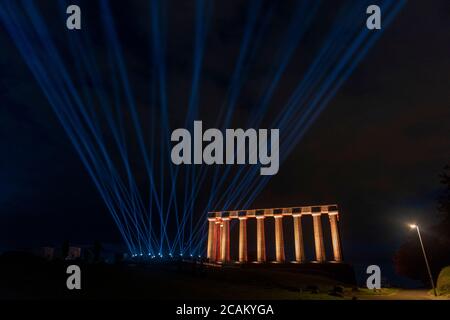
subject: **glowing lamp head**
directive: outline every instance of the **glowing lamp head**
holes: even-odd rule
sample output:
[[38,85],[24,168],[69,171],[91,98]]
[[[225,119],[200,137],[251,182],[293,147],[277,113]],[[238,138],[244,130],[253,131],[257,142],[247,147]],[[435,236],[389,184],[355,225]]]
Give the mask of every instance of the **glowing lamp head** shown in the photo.
[[411,224],[408,226],[412,229],[416,229],[418,226],[415,224]]

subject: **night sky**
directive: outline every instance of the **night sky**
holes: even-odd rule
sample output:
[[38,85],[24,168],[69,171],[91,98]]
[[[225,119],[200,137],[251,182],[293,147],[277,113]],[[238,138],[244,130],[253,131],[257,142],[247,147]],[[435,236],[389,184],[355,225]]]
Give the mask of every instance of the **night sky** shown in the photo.
[[[381,37],[317,120],[252,205],[257,208],[336,203],[340,206],[344,256],[350,261],[388,262],[397,248],[411,234],[405,223],[416,221],[427,227],[437,221],[436,198],[440,190],[438,174],[450,159],[450,58],[450,3],[445,0],[422,1],[410,0]],[[59,244],[66,239],[79,244],[89,244],[96,240],[121,245],[121,237],[95,187],[39,87],[7,33],[0,24],[0,147],[0,249],[9,249]],[[227,90],[239,47],[246,15],[247,1],[227,1],[214,6],[207,41],[201,86],[200,118],[214,127],[212,106],[220,105]],[[168,12],[167,60],[168,72],[168,92],[173,128],[181,125],[190,87],[191,76],[194,5],[171,0]],[[149,77],[147,68],[149,34],[144,1],[130,1],[128,5],[113,3],[113,10],[130,75],[130,80],[141,108],[149,103],[146,93]],[[242,125],[241,119],[247,120],[271,63],[271,58],[294,1],[276,7],[269,33],[239,100],[233,123]],[[334,1],[324,1],[311,27],[283,78],[270,105],[272,114],[285,101],[319,42],[322,32],[321,26],[327,25],[336,8]],[[42,1],[39,6],[57,38],[58,45],[63,53],[68,50],[60,13],[53,1]],[[99,14],[97,6],[80,1],[87,26],[82,32],[90,32],[94,41],[102,36],[94,23]],[[99,56],[106,50],[99,45],[95,49]],[[106,72],[108,63],[100,63],[99,68]]]

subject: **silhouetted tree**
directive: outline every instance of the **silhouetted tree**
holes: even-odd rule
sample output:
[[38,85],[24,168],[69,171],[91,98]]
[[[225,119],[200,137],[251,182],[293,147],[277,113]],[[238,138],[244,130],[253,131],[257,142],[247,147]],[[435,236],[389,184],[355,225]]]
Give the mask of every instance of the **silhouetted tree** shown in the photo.
[[[442,221],[437,225],[421,233],[430,261],[430,266],[435,279],[443,267],[450,265],[450,174],[450,167],[448,164],[444,169],[443,173],[439,175],[443,189],[438,198],[438,211]],[[429,282],[422,253],[417,235],[413,233],[409,240],[404,244],[400,248],[394,257],[394,261],[397,273],[414,279],[423,281],[425,283]]]
[[100,241],[95,241],[94,244],[93,248],[94,262],[96,262],[100,261],[101,256],[102,246]]
[[122,263],[124,259],[124,255],[121,253],[115,253],[114,256],[114,263],[116,264],[120,264]]
[[441,214],[442,214],[443,218],[443,222],[444,224],[448,224],[450,219],[450,165],[446,165],[448,166],[445,166],[444,171],[440,176],[440,180],[441,184],[445,187],[438,199],[438,209]]
[[69,250],[70,244],[68,240],[66,240],[62,243],[61,250],[61,254],[63,259],[66,259],[69,253]]

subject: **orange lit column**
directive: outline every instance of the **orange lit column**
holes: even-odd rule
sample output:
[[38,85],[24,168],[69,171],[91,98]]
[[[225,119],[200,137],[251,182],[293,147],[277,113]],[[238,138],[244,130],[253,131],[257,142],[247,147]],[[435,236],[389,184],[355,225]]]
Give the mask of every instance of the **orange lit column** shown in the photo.
[[223,221],[221,229],[221,261],[224,262],[229,262],[230,260],[230,251],[229,224],[230,221],[229,218],[222,218]]
[[329,217],[331,233],[333,250],[334,260],[336,262],[341,262],[342,260],[342,255],[341,248],[339,231],[338,222],[338,216],[337,212],[335,213],[329,213]]
[[215,229],[214,234],[215,234],[214,238],[215,242],[214,249],[215,249],[214,256],[214,261],[216,261],[216,262],[221,260],[221,237],[222,231],[221,233],[222,228],[222,224],[221,220],[216,220],[215,225]]
[[256,217],[257,221],[257,261],[260,262],[265,262],[266,260],[265,240],[264,221],[265,216],[258,216]]
[[323,262],[326,260],[325,253],[322,227],[321,216],[320,212],[316,214],[312,214],[313,218],[314,235],[315,247],[316,261],[319,262]]
[[283,235],[283,224],[282,215],[276,215],[275,217],[274,215],[275,221],[275,235],[276,255],[276,261],[279,262],[284,262],[285,260],[284,242]]
[[247,249],[247,218],[245,217],[239,217],[239,262],[243,263],[247,262],[248,258]]
[[303,239],[303,235],[301,219],[301,214],[293,214],[294,229],[295,251],[295,261],[300,263],[305,261],[304,243]]
[[215,218],[208,218],[208,225],[209,223],[208,230],[208,237],[207,252],[207,256],[208,260],[213,261],[215,256],[215,243],[216,245],[215,238]]

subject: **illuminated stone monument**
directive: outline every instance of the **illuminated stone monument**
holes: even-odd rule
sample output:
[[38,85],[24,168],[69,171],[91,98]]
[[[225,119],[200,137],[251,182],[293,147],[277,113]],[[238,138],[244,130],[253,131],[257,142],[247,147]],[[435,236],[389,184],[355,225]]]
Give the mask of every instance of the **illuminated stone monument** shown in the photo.
[[294,232],[295,262],[300,263],[306,262],[304,249],[302,221],[306,216],[311,216],[313,221],[315,256],[315,262],[322,263],[327,261],[326,258],[322,226],[322,216],[327,215],[329,219],[333,252],[333,258],[332,262],[342,262],[342,252],[338,224],[339,216],[337,205],[323,205],[319,206],[313,206],[281,208],[243,210],[209,212],[208,219],[209,224],[208,231],[207,258],[210,262],[223,263],[227,263],[231,261],[230,252],[230,221],[233,219],[239,219],[239,250],[238,263],[248,263],[247,240],[247,223],[248,219],[256,219],[256,237],[257,253],[256,262],[261,263],[266,262],[265,220],[273,217],[275,228],[275,248],[276,258],[275,262],[280,263],[286,262],[285,255],[284,244],[285,240],[283,234],[283,220],[287,218],[292,217]]

